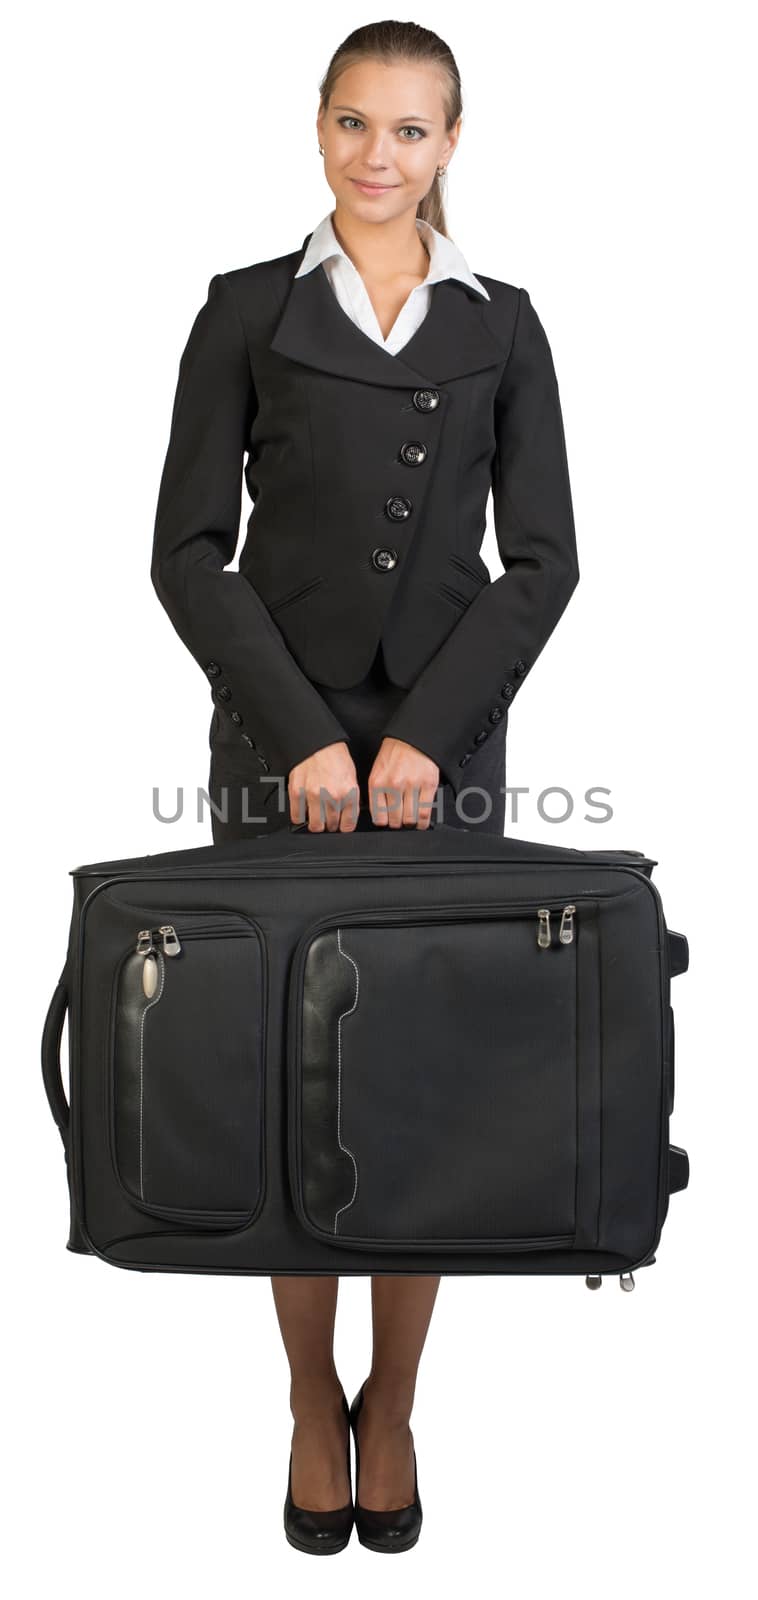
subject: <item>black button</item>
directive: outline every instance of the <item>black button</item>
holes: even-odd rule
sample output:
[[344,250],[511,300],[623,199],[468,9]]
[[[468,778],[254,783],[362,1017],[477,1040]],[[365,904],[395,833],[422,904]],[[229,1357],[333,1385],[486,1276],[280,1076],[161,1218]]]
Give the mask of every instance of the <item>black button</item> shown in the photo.
[[515,692],[515,687],[511,682],[504,684],[501,690],[501,696],[507,700],[511,700]]
[[252,748],[255,749],[255,742],[248,733],[243,733],[242,736],[243,740]]
[[216,661],[212,660],[206,664],[205,669],[206,672],[209,677],[216,677],[221,671],[221,667]]
[[378,548],[373,551],[371,559],[374,567],[380,570],[389,570],[395,566],[397,562],[397,553],[394,549],[382,548]]
[[404,463],[410,466],[417,466],[421,464],[425,461],[427,454],[427,447],[418,441],[405,441],[400,449],[400,457]]
[[462,767],[466,765],[471,759],[470,753],[466,753],[459,761],[459,765]]
[[494,723],[497,723],[504,715],[503,710],[497,706],[494,706],[489,713],[489,720]]
[[220,699],[227,701],[231,698],[231,689],[228,685],[224,684],[218,687],[217,694]]
[[263,757],[259,756],[258,758],[261,765],[266,772],[270,771],[270,766],[268,761]]
[[413,404],[416,409],[423,412],[427,412],[436,408],[439,404],[440,397],[439,392],[435,389],[418,389],[413,394]]
[[489,737],[489,732],[486,728],[479,731],[475,737],[474,742],[477,745],[481,745]]
[[513,665],[513,669],[517,676],[523,676],[527,669],[526,664],[520,657]]
[[240,726],[243,722],[243,718],[239,712],[235,710],[231,712],[231,719],[236,725]]
[[385,514],[393,521],[403,521],[411,514],[412,508],[412,503],[409,499],[399,496],[391,496],[385,504]]

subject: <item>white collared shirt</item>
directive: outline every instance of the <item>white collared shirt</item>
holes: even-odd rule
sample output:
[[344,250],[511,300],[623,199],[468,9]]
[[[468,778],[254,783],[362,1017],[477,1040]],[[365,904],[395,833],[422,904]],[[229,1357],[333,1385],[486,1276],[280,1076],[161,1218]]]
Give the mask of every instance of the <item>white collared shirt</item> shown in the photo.
[[322,264],[340,305],[355,324],[391,354],[398,353],[420,326],[429,308],[432,284],[453,276],[468,284],[488,301],[491,296],[470,270],[461,252],[451,239],[417,216],[416,223],[431,258],[426,279],[412,289],[385,340],[361,275],[336,238],[330,211],[313,231],[296,277],[300,277]]

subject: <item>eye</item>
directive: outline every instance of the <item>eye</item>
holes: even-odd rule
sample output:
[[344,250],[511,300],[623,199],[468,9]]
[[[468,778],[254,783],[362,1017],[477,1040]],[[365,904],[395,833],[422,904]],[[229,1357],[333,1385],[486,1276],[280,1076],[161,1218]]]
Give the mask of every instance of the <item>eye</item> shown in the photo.
[[[406,140],[403,142],[415,142],[426,137],[425,131],[414,125],[406,125],[400,132],[409,132],[418,136],[418,138]],[[362,120],[347,114],[338,118],[338,125],[343,126],[350,124],[359,127],[363,127]]]

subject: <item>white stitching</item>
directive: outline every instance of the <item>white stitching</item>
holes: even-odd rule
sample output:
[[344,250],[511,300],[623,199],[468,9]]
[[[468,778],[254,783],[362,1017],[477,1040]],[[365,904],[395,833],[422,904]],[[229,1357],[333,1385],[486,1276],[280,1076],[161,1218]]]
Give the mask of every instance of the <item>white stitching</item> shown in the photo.
[[355,970],[356,978],[355,996],[353,1004],[349,1011],[343,1012],[338,1019],[338,1075],[337,1116],[337,1137],[340,1148],[349,1154],[355,1169],[355,1185],[350,1201],[335,1212],[334,1227],[333,1232],[337,1233],[337,1219],[341,1211],[348,1209],[353,1203],[357,1194],[358,1180],[358,1174],[357,1165],[353,1153],[342,1143],[340,1126],[341,1116],[341,1082],[342,1060],[341,1030],[343,1017],[351,1014],[357,1007],[359,992],[359,970],[357,964],[347,951],[343,949],[341,941],[341,929],[337,927],[337,940],[339,952],[351,962]]
[[163,991],[165,974],[165,961],[161,952],[155,951],[160,967],[160,985],[156,994],[143,1009],[140,1026],[140,1052],[139,1071],[140,1093],[139,1132],[139,1146],[140,1196],[144,1201],[143,1162],[143,1076],[144,1054],[144,1022],[147,1012],[160,998]]

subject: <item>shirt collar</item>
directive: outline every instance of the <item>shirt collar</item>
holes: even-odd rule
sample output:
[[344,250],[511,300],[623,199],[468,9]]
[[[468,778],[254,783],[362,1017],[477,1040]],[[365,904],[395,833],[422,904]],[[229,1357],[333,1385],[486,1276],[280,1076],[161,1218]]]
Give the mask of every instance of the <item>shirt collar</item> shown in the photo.
[[[430,256],[430,266],[423,285],[430,285],[448,278],[456,278],[465,283],[486,300],[490,299],[488,292],[470,270],[462,253],[452,239],[433,228],[431,224],[417,217],[416,224],[423,237]],[[354,270],[358,270],[335,236],[331,211],[321,221],[312,233],[301,264],[294,276],[300,278],[330,257],[341,256]]]

